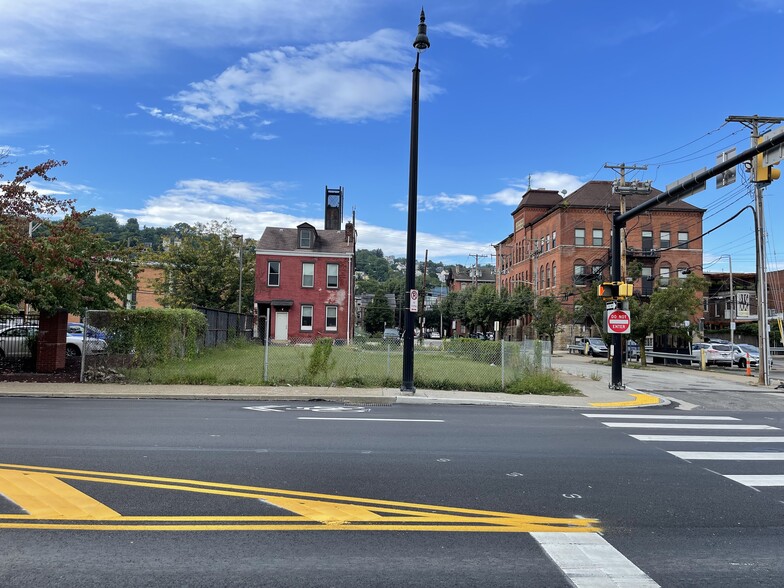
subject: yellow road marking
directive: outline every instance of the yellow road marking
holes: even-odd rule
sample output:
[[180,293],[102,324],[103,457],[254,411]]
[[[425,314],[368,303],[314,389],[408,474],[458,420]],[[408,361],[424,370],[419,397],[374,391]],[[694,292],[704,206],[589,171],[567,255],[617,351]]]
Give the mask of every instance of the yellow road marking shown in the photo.
[[630,401],[595,403],[591,403],[591,406],[600,407],[625,407],[649,405],[661,403],[661,399],[657,396],[641,393],[629,394],[635,399]]
[[118,513],[49,474],[8,470],[0,470],[0,490],[3,495],[29,513],[32,517],[40,519],[92,519],[103,520],[121,517]]
[[[27,511],[26,515],[0,514],[0,528],[57,529],[83,530],[190,531],[239,530],[250,531],[293,530],[360,530],[494,532],[599,532],[596,519],[547,517],[390,501],[181,479],[7,464],[0,464],[0,492]],[[74,480],[256,499],[296,514],[296,516],[124,516],[68,485],[61,480]]]

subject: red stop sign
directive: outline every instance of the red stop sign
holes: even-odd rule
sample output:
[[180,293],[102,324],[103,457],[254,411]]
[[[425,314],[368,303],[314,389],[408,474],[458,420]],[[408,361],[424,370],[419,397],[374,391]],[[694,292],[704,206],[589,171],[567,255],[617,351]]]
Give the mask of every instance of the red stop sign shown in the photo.
[[630,332],[630,315],[629,311],[623,310],[615,310],[608,313],[607,320],[607,328],[610,333],[625,334]]

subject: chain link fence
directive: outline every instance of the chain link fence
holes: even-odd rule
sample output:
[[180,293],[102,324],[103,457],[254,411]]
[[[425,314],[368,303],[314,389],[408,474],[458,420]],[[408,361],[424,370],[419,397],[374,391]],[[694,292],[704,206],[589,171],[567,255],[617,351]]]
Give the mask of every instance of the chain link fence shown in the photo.
[[[165,342],[151,341],[131,348],[113,329],[109,314],[90,311],[84,319],[88,329],[107,340],[106,351],[84,355],[82,377],[85,381],[173,384],[252,385],[291,385],[400,388],[404,358],[400,339],[357,337],[350,341],[329,339],[293,338],[284,341],[252,339],[252,325],[247,323],[231,336],[215,337],[210,328],[197,344],[197,353],[188,353],[182,346],[186,335],[176,333]],[[471,339],[425,340],[416,340],[414,351],[414,383],[417,388],[501,391],[530,373],[550,369],[550,344],[546,341],[486,341]]]

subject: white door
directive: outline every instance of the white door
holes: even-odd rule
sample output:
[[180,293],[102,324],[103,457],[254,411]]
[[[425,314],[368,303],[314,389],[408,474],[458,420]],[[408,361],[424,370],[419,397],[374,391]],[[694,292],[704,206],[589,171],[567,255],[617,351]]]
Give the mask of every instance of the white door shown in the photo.
[[288,312],[276,312],[275,317],[275,323],[274,340],[288,340]]

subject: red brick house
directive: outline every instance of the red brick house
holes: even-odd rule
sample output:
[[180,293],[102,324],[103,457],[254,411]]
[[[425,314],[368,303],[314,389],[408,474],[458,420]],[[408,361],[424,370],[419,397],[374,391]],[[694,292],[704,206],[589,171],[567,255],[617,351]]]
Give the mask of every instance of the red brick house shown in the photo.
[[[620,198],[613,190],[613,181],[589,181],[564,199],[556,190],[528,190],[512,214],[514,231],[495,246],[497,253],[496,279],[497,287],[512,290],[519,284],[525,284],[539,296],[557,295],[570,311],[580,292],[598,282],[610,279],[612,214],[620,209]],[[702,253],[702,218],[704,210],[683,201],[658,205],[628,223],[625,232],[625,263],[640,262],[642,275],[634,284],[635,295],[650,297],[655,287],[665,287],[673,280],[677,280],[687,268],[701,275]],[[662,193],[653,188],[649,195],[634,194],[625,196],[626,211]]]
[[269,339],[280,341],[310,341],[325,337],[347,341],[352,338],[354,325],[353,276],[355,264],[355,232],[353,223],[346,223],[345,229],[341,229],[342,217],[343,189],[334,190],[327,188],[325,200],[325,229],[319,230],[309,223],[303,223],[294,228],[267,227],[256,246],[255,297],[255,311],[259,319],[260,335],[264,336],[266,318],[269,311]]

